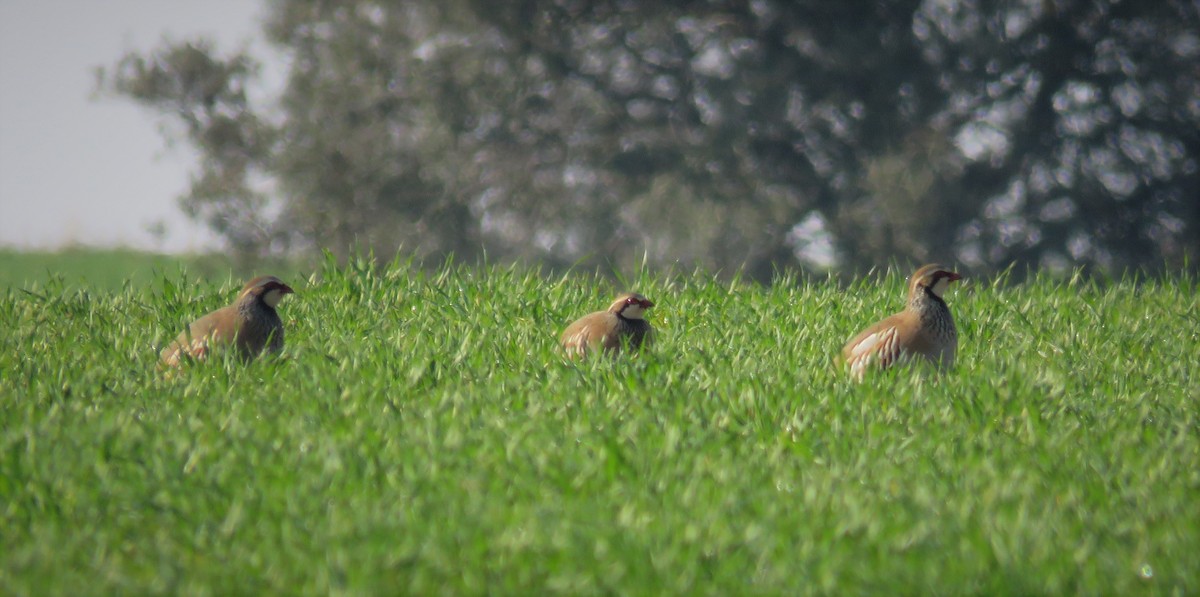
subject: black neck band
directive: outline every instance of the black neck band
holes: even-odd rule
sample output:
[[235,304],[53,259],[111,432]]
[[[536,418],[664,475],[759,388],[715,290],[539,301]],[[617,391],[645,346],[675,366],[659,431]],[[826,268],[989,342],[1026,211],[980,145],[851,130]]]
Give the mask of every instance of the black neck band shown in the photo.
[[932,291],[932,286],[922,286],[922,288],[928,297],[939,303],[943,306],[947,306],[944,300]]

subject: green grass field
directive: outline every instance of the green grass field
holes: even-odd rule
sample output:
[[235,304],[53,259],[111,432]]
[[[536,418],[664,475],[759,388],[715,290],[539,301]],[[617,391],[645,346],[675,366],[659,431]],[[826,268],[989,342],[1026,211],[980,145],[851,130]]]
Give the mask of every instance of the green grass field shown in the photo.
[[[164,274],[186,272],[192,280],[207,280],[217,282],[252,277],[252,270],[223,256],[206,254],[181,257],[162,255],[127,249],[96,250],[82,247],[50,252],[24,252],[8,248],[0,248],[0,290],[7,288],[21,288],[54,280],[62,283],[66,289],[86,289],[90,291],[117,291],[127,284],[137,287],[149,287]],[[284,263],[273,263],[266,266],[280,275],[296,274],[304,270],[300,266]]]
[[[191,367],[172,377],[156,369],[156,350],[190,319],[232,300],[238,281],[201,282],[170,267],[138,284],[69,285],[54,279],[0,291],[0,594],[25,594],[861,594],[1198,594],[1200,585],[1200,311],[1196,279],[1094,284],[1039,278],[1017,287],[972,280],[948,294],[962,339],[957,369],[939,378],[899,369],[853,385],[830,361],[844,341],[860,328],[903,304],[903,277],[896,275],[851,284],[784,278],[769,288],[697,275],[637,275],[619,286],[585,274],[550,276],[522,269],[451,267],[428,273],[400,264],[380,269],[356,263],[286,280],[298,290],[280,306],[288,333],[285,355],[241,367],[228,358]],[[637,358],[567,363],[555,353],[556,335],[572,318],[603,307],[623,288],[637,288],[658,303],[650,317],[661,333],[653,349]]]

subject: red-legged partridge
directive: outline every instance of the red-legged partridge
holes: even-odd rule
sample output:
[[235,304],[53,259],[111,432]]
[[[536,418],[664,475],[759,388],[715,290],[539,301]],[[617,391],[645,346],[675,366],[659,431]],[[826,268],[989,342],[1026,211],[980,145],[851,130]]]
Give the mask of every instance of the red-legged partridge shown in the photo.
[[654,306],[653,302],[639,293],[626,293],[617,297],[607,310],[591,313],[570,324],[562,333],[560,341],[569,357],[583,356],[590,352],[598,351],[613,352],[625,348],[636,351],[653,336],[653,328],[643,317],[646,310]]
[[222,346],[234,346],[244,361],[250,361],[264,351],[278,353],[284,346],[284,327],[275,309],[285,294],[294,293],[290,287],[274,276],[260,276],[248,281],[232,304],[212,312],[196,320],[168,346],[161,353],[161,360],[167,366],[177,366],[186,357],[204,360],[210,351]]
[[962,278],[959,274],[941,265],[930,264],[921,267],[913,273],[908,282],[908,301],[905,309],[870,326],[857,335],[844,346],[842,354],[853,378],[860,379],[868,368],[884,369],[914,358],[924,359],[946,370],[953,366],[957,345],[957,333],[953,318],[943,297],[950,283]]

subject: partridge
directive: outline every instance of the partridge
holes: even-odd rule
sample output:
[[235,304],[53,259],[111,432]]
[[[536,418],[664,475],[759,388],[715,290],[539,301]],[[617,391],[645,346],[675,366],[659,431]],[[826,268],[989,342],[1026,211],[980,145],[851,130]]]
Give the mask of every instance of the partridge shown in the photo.
[[615,352],[625,348],[636,351],[653,336],[653,328],[643,317],[646,310],[654,306],[653,302],[639,293],[626,293],[617,297],[607,310],[595,312],[584,316],[568,326],[561,335],[560,342],[569,357],[584,356],[590,352],[601,350],[608,352]]
[[905,309],[870,326],[857,335],[844,346],[842,354],[853,378],[860,380],[867,369],[873,367],[884,369],[913,358],[924,359],[944,369],[953,366],[957,345],[957,333],[953,319],[943,296],[950,282],[962,279],[959,274],[938,264],[920,266],[908,281],[908,301]]
[[280,351],[284,344],[284,328],[275,308],[285,294],[294,293],[293,289],[274,276],[259,276],[247,282],[233,303],[197,319],[168,346],[161,353],[161,361],[168,366],[177,366],[186,357],[203,360],[211,350],[219,346],[234,345],[243,361],[251,361],[265,350],[275,353]]

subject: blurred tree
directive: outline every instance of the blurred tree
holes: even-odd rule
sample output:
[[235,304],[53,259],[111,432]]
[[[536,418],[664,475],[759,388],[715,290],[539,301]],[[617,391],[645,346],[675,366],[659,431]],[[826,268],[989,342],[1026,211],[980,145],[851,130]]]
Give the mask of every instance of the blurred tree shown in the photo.
[[960,254],[965,261],[996,266],[1011,262],[1032,265],[1087,265],[1105,269],[1178,267],[1200,254],[1200,5],[1190,1],[1042,0],[1012,3],[932,2],[914,19],[914,30],[924,42],[929,60],[944,70],[950,99],[945,110],[967,117],[955,138],[968,163],[962,176],[970,191],[987,202],[958,231]]
[[[730,5],[700,1],[454,0],[412,2],[273,0],[265,31],[290,59],[290,74],[278,105],[258,107],[276,120],[269,125],[247,106],[243,88],[254,64],[242,53],[220,60],[203,44],[172,44],[149,57],[126,55],[106,81],[112,89],[183,120],[188,141],[202,150],[201,172],[183,206],[238,246],[261,251],[278,242],[340,249],[370,246],[383,256],[400,247],[419,254],[541,259],[557,265],[593,261],[621,266],[643,260],[746,272],[768,280],[776,267],[800,264],[872,265],[891,260],[959,259],[982,269],[1017,264],[1163,267],[1200,253],[1200,211],[1196,161],[1200,154],[1200,41],[1196,4],[1186,0],[1029,0],[1003,3],[980,0],[758,0]],[[264,179],[275,183],[271,196],[253,187]]]
[[223,61],[214,58],[212,48],[205,42],[172,45],[146,57],[131,54],[124,57],[113,72],[100,71],[101,84],[175,118],[183,125],[182,136],[199,151],[201,160],[198,172],[193,178],[189,192],[181,202],[186,214],[205,223],[228,242],[233,250],[240,254],[258,254],[270,245],[272,223],[266,219],[269,197],[254,187],[254,173],[268,175],[276,129],[258,118],[248,104],[245,89],[247,81],[257,73],[256,62],[241,53]]

